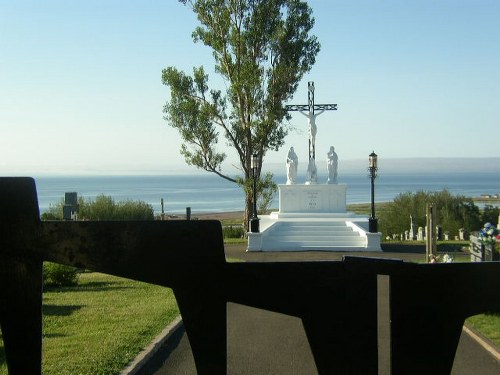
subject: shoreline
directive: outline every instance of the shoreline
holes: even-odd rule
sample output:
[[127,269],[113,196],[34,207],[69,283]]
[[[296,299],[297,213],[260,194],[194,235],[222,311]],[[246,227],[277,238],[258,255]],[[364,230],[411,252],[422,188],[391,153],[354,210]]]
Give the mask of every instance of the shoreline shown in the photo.
[[[243,221],[244,211],[242,210],[240,211],[214,212],[207,212],[197,213],[196,211],[191,213],[192,219],[197,220],[204,220],[235,221],[239,220]],[[474,203],[487,204],[489,203],[496,204],[500,203],[500,198],[472,197],[466,197],[472,199]],[[167,219],[185,219],[187,215],[183,214],[169,215],[168,214]],[[353,207],[361,207],[365,206],[370,205],[370,202],[363,203],[353,203],[347,204],[349,209],[349,206]],[[387,204],[393,201],[384,201],[382,202],[376,202],[376,205],[381,204]],[[271,211],[278,211],[278,208],[272,208]]]

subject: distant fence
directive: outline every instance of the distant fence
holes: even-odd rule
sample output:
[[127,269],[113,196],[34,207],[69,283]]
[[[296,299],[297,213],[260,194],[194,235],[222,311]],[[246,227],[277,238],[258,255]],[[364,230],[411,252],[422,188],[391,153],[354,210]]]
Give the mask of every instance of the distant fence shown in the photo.
[[432,264],[412,264],[396,260],[355,257],[345,257],[342,261],[226,263],[221,224],[216,221],[141,221],[109,222],[40,221],[34,180],[27,178],[0,178],[0,321],[9,375],[41,374],[42,342],[42,263],[46,260],[165,286],[173,289],[190,343],[198,374],[227,374],[227,335],[226,303],[232,302],[294,316],[301,318],[319,374],[378,374],[378,275],[388,275],[389,287],[391,369],[393,374],[447,374],[451,371],[463,324],[467,317],[485,312],[500,312],[500,262]]

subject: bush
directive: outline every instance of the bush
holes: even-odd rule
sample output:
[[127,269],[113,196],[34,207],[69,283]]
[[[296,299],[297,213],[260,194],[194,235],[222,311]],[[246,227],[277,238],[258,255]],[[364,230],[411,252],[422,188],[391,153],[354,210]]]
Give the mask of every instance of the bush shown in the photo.
[[41,216],[41,220],[62,220],[62,219],[61,215],[58,215],[53,212],[47,211],[48,212],[44,212]]
[[78,280],[79,274],[77,269],[73,267],[54,263],[48,262],[44,262],[43,267],[43,283],[44,287],[55,286],[59,287],[62,286],[72,286],[77,284]]
[[245,234],[242,226],[235,226],[237,227],[230,226],[226,226],[224,227],[223,228],[223,237],[226,238],[243,238],[244,234]]
[[500,213],[500,207],[498,207],[490,205],[485,205],[481,217],[482,222],[486,223],[487,222],[491,223],[493,226],[497,226],[498,222],[498,218]]
[[126,201],[120,202],[116,205],[115,218],[117,220],[154,220],[154,211],[151,205],[145,202],[141,201],[136,201],[128,200]]
[[63,215],[64,199],[60,199],[57,203],[53,204],[50,204],[48,210],[41,215],[41,220],[63,220]]
[[154,220],[154,211],[152,206],[146,202],[129,200],[116,203],[110,196],[100,195],[95,198],[95,201],[90,200],[86,201],[82,199],[79,203],[80,203],[79,219],[94,220]]
[[111,196],[102,195],[98,195],[94,200],[81,200],[79,208],[78,219],[89,220],[114,220],[116,216],[116,204]]
[[[90,199],[84,199],[80,196],[78,199],[79,210],[78,215],[78,220],[154,220],[154,210],[151,205],[143,201],[136,201],[130,200],[115,202],[112,197],[100,194],[94,200]],[[62,220],[62,216],[64,204],[64,200],[61,201],[55,205],[50,205],[48,211],[41,216],[41,220]]]

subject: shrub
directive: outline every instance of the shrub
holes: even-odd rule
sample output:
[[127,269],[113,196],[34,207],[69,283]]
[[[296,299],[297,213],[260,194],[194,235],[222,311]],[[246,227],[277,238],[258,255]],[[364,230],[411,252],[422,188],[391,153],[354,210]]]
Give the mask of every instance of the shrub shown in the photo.
[[76,285],[78,281],[79,274],[77,269],[73,267],[49,262],[44,262],[43,267],[43,283],[44,287],[55,286],[59,287],[62,286],[69,286]]
[[79,219],[96,220],[115,220],[116,205],[112,197],[100,194],[93,200],[87,200],[83,201],[79,208]]
[[152,206],[146,202],[129,200],[116,203],[111,196],[99,195],[93,200],[80,200],[80,207],[79,218],[89,220],[154,220],[154,211]]
[[227,226],[223,227],[223,237],[226,238],[243,238],[244,234],[245,234],[243,228],[244,227],[238,226],[235,227],[231,226]]
[[[154,210],[151,205],[143,201],[136,201],[130,200],[115,202],[112,197],[101,194],[97,196],[94,200],[88,199],[78,198],[79,209],[78,216],[78,220],[154,220]],[[49,209],[46,213],[42,214],[41,220],[62,220],[62,216],[64,200],[54,205],[50,205]]]
[[154,211],[151,205],[143,201],[138,201],[126,200],[128,201],[119,202],[116,207],[115,219],[120,220],[154,220]]
[[61,216],[49,211],[45,212],[41,215],[41,220],[61,220]]
[[48,210],[41,215],[41,220],[63,220],[63,215],[64,199],[60,199],[57,203],[53,204],[50,204]]
[[481,218],[482,222],[488,222],[492,224],[493,226],[497,226],[498,222],[498,218],[500,213],[500,207],[498,207],[490,205],[485,205],[485,206],[481,215]]

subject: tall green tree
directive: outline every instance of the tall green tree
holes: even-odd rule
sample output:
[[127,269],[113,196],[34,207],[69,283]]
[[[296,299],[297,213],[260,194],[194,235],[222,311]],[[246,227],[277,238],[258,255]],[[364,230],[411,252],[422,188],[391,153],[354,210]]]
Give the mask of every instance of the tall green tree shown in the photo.
[[[305,1],[293,0],[179,0],[190,8],[197,16],[200,25],[192,32],[194,42],[200,42],[212,49],[215,71],[224,80],[225,90],[209,89],[209,78],[202,66],[193,69],[192,76],[171,66],[163,70],[162,80],[170,89],[171,97],[164,107],[167,123],[178,130],[183,140],[180,151],[188,164],[218,175],[227,180],[240,184],[245,192],[245,222],[251,212],[252,196],[248,188],[252,179],[251,160],[253,154],[258,154],[259,164],[256,177],[260,181],[262,163],[267,152],[271,150],[277,151],[284,143],[288,130],[285,120],[290,120],[284,104],[292,98],[301,79],[312,67],[320,47],[316,37],[310,34],[314,24],[311,9]],[[221,167],[227,155],[218,148],[219,141],[225,141],[226,145],[236,150],[242,176],[228,176]],[[268,185],[260,182],[261,187]]]

